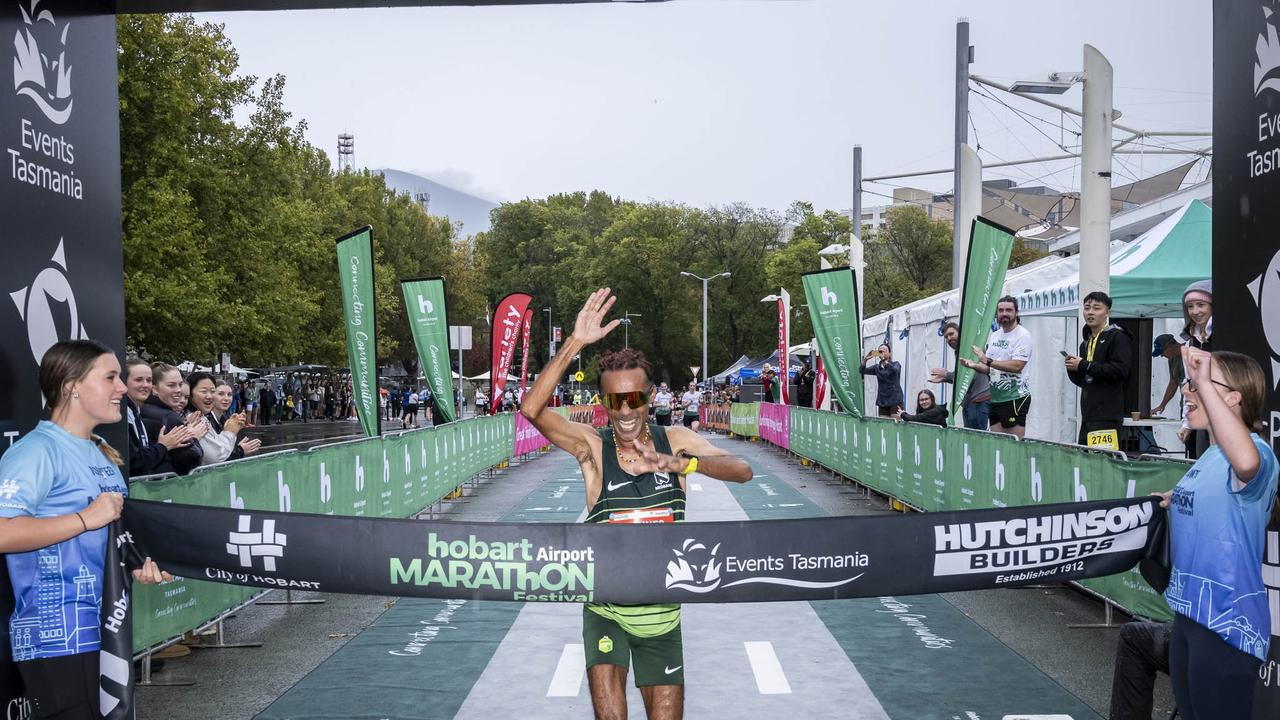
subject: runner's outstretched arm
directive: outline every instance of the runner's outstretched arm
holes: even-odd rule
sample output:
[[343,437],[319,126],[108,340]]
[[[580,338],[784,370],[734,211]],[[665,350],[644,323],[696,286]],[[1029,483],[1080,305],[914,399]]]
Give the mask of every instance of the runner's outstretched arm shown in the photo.
[[753,471],[746,462],[712,445],[703,437],[685,427],[671,427],[666,431],[673,451],[678,456],[696,456],[698,460],[697,472],[715,479],[728,482],[745,483],[752,479]]
[[619,325],[616,319],[602,327],[601,322],[617,299],[610,295],[608,287],[593,292],[578,314],[573,333],[530,388],[520,411],[551,443],[572,454],[581,464],[592,459],[590,442],[596,433],[590,425],[572,422],[546,406],[559,378],[564,376],[572,359],[587,346],[604,337]]

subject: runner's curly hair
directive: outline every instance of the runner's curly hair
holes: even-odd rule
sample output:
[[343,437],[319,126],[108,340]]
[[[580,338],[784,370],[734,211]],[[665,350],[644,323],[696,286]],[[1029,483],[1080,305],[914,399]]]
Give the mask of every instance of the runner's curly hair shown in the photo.
[[599,376],[597,382],[601,382],[605,372],[612,371],[619,371],[639,368],[644,371],[647,379],[652,383],[653,373],[652,366],[642,352],[628,348],[607,353],[601,357],[598,364]]

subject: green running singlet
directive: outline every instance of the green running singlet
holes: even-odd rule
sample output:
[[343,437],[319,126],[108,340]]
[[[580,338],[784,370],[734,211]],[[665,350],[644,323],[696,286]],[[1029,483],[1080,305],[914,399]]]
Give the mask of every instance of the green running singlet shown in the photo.
[[[602,477],[600,495],[586,517],[586,523],[684,522],[686,495],[677,473],[652,473],[636,476],[625,473],[620,466],[611,427],[598,430],[601,440]],[[670,631],[680,624],[680,604],[633,605],[588,603],[586,607],[596,613],[617,622],[627,632],[637,637],[655,637]],[[656,452],[673,455],[665,427],[651,424],[649,428]]]

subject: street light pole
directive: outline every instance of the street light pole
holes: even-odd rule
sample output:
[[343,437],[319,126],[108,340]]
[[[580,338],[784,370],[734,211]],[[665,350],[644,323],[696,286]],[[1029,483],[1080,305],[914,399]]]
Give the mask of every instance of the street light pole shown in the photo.
[[549,340],[548,353],[549,362],[554,356],[554,331],[552,325],[552,311],[549,307],[542,310],[548,314],[548,336]]
[[[681,271],[681,275],[699,280],[702,284],[702,365],[700,369],[704,378],[708,377],[707,336],[707,286],[709,281],[720,277],[731,278],[731,272],[724,272],[705,278],[686,271]],[[695,383],[697,379],[695,374]]]
[[1113,70],[1109,62],[1096,48],[1086,44],[1084,50],[1081,156],[1080,297],[1096,290],[1109,293],[1109,280],[1111,192]]
[[625,311],[624,316],[620,323],[624,325],[624,347],[629,347],[629,327],[632,322],[630,318],[635,317],[642,317],[642,314]]

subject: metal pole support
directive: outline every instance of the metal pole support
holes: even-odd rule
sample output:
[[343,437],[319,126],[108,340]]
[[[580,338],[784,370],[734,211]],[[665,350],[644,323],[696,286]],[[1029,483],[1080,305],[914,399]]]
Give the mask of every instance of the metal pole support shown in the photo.
[[[311,599],[293,600],[290,589],[285,589],[285,600],[259,600],[254,603],[258,605],[296,605],[323,604],[327,601],[321,598]],[[219,636],[221,636],[221,621],[219,621]]]
[[1119,626],[1113,622],[1113,606],[1111,602],[1104,600],[1104,622],[1099,624],[1098,623],[1090,624],[1068,624],[1067,628],[1078,629],[1089,629],[1118,628]]
[[148,650],[141,658],[141,671],[140,678],[135,681],[135,687],[179,687],[192,686],[196,684],[196,680],[164,680],[158,681],[153,679],[152,670],[152,651]]

